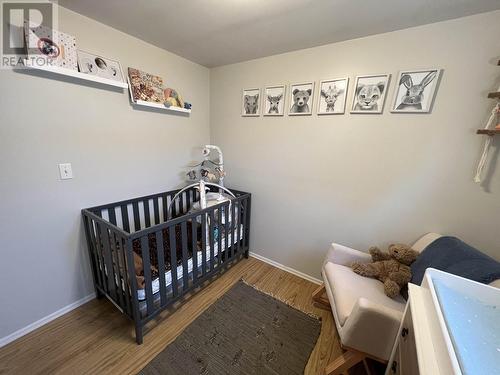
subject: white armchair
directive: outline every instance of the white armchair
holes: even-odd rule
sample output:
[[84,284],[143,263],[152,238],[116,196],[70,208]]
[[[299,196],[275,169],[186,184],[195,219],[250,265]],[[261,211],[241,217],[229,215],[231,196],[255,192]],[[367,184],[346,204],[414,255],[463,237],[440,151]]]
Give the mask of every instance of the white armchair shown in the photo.
[[[371,256],[367,253],[352,249],[345,246],[333,243],[326,256],[322,269],[323,286],[314,293],[313,299],[320,304],[329,303],[335,322],[342,347],[348,351],[328,366],[325,372],[330,375],[341,374],[354,365],[368,357],[384,362],[389,359],[391,351],[403,314],[406,302],[401,296],[394,299],[387,297],[384,292],[383,284],[378,280],[361,276],[353,272],[349,266],[353,262],[367,263],[371,261]],[[411,247],[420,252],[428,245],[442,235],[431,233],[424,236]],[[321,295],[326,292],[328,302]]]

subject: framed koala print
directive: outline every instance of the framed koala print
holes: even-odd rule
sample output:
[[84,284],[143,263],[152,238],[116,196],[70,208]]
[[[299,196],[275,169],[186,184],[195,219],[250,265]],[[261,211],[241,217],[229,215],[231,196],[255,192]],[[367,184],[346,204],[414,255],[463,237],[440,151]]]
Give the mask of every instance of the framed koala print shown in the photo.
[[259,88],[254,88],[250,89],[243,89],[242,98],[242,116],[247,117],[256,117],[260,116],[260,101],[261,97]]
[[351,109],[350,113],[367,113],[378,114],[382,114],[390,79],[390,74],[380,74],[374,75],[357,76],[355,82],[355,90]]
[[267,86],[265,89],[264,96],[263,101],[264,99],[263,110],[264,108],[263,116],[283,116],[285,109],[285,97],[286,85],[277,85],[275,86]]
[[314,86],[314,82],[305,82],[307,83],[291,84],[290,87],[290,92],[289,109],[288,114],[289,116],[302,115],[311,115],[312,113],[313,102]]

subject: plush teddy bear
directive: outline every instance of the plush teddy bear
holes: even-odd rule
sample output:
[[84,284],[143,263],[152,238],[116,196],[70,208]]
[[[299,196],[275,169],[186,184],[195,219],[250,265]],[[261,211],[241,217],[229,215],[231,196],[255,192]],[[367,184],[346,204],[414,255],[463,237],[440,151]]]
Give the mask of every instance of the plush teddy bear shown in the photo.
[[361,263],[355,262],[350,265],[354,272],[362,276],[376,278],[384,283],[384,291],[387,296],[394,298],[400,293],[401,288],[410,281],[412,276],[410,266],[416,259],[419,253],[408,246],[403,244],[391,244],[388,249],[388,253],[382,252],[379,248],[375,247],[370,248],[369,252],[372,257],[373,263]]

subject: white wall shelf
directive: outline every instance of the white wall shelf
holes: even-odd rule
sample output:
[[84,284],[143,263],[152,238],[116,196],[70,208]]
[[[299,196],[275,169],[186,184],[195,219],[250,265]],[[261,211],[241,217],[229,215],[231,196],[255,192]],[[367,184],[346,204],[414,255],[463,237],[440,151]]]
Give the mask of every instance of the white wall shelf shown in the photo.
[[126,82],[121,82],[113,80],[79,72],[75,70],[63,68],[62,67],[46,65],[37,65],[33,64],[28,60],[24,60],[24,66],[28,68],[40,71],[44,71],[59,75],[76,78],[81,80],[95,82],[104,85],[122,88],[125,89],[129,86]]
[[130,98],[133,106],[154,108],[162,110],[169,112],[173,112],[190,114],[191,113],[191,109],[187,109],[174,106],[166,107],[164,104],[160,103],[149,102],[140,100],[134,100],[132,90],[132,88],[130,84],[130,80],[127,78],[128,85],[129,89]]
[[131,101],[134,106],[141,106],[154,108],[161,109],[167,111],[185,113],[191,113],[191,110],[189,109],[182,108],[173,106],[167,107],[164,105],[160,103],[155,103],[144,101],[139,100],[135,101]]

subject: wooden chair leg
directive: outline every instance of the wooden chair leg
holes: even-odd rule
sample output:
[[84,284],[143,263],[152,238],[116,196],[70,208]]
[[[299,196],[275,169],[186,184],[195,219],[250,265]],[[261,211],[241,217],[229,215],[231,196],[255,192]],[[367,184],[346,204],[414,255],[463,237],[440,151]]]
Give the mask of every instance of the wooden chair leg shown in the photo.
[[339,375],[346,374],[349,369],[366,358],[365,354],[357,351],[349,350],[338,357],[325,368],[325,375]]
[[312,300],[320,305],[320,307],[330,310],[330,304],[327,297],[325,297],[325,293],[326,289],[325,290],[325,286],[323,283],[313,292],[312,296]]

